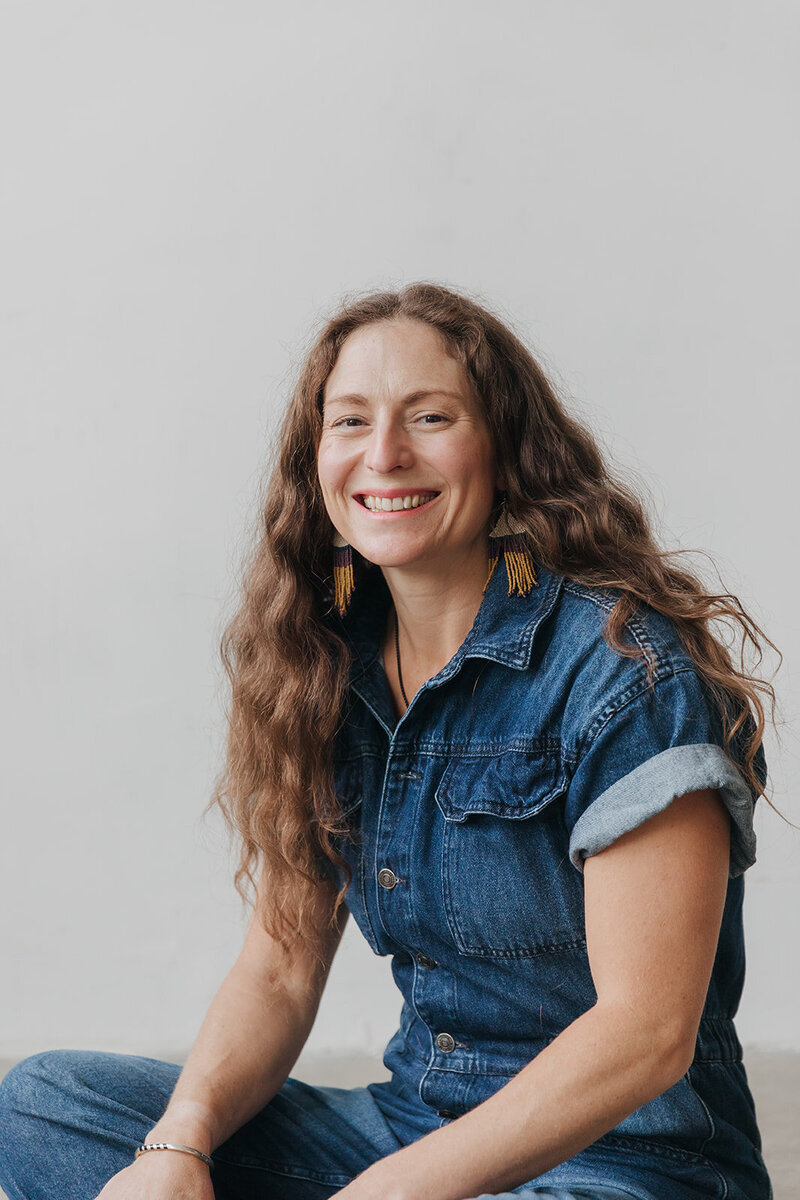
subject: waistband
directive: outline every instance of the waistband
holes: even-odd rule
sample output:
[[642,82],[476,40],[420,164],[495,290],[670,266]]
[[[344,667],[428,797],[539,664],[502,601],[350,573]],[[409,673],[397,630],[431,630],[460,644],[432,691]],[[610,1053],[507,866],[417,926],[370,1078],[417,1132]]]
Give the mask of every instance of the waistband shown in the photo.
[[742,1060],[743,1054],[742,1047],[732,1017],[703,1017],[699,1023],[694,1062],[738,1062]]
[[[519,1071],[554,1039],[554,1035],[535,1041],[514,1042],[506,1040],[457,1043],[453,1052],[440,1058],[436,1065],[437,1070],[459,1074],[496,1075],[511,1077]],[[693,1063],[740,1062],[743,1056],[742,1047],[732,1017],[703,1017],[699,1025]],[[409,1053],[424,1071],[431,1067],[430,1030],[404,1005],[399,1028],[387,1049]]]

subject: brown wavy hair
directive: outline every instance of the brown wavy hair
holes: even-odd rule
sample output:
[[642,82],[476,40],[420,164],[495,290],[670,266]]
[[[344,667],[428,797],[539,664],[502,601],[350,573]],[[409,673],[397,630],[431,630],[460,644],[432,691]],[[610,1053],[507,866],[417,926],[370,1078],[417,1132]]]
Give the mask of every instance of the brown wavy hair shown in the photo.
[[[762,641],[781,654],[730,592],[709,593],[694,574],[675,560],[688,550],[666,551],[657,546],[645,503],[634,488],[611,474],[593,434],[570,414],[533,354],[503,322],[472,298],[438,284],[426,282],[346,299],[318,334],[306,356],[282,423],[277,452],[266,483],[256,541],[244,574],[240,607],[224,632],[220,651],[232,688],[226,761],[209,806],[219,805],[241,846],[235,884],[244,899],[254,887],[261,923],[288,953],[299,939],[320,963],[325,932],[319,925],[320,898],[332,927],[348,885],[337,891],[328,867],[335,863],[350,875],[331,838],[346,829],[333,787],[333,748],[348,692],[349,651],[332,618],[331,543],[333,532],[318,483],[316,457],[322,427],[323,389],[349,333],[372,322],[417,319],[438,330],[448,353],[461,363],[482,404],[506,484],[509,508],[527,528],[534,557],[552,571],[593,588],[616,588],[620,594],[608,618],[604,637],[619,653],[635,658],[644,652],[623,639],[626,622],[643,603],[671,619],[700,674],[719,703],[726,750],[737,735],[745,757],[738,765],[756,796],[766,792],[753,764],[766,725],[762,695],[770,697],[773,723],[776,700],[774,687],[745,669],[746,645],[763,661]],[[730,650],[741,639],[738,664]]]

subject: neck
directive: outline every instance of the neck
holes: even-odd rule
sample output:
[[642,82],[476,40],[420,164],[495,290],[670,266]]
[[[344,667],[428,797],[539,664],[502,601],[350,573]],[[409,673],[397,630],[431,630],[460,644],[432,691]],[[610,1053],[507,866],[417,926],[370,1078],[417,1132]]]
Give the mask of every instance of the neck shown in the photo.
[[434,571],[429,567],[381,567],[389,588],[397,615],[403,674],[428,678],[437,673],[455,654],[469,633],[481,604],[488,571],[488,547],[485,541],[477,545],[471,554],[444,566],[440,562]]

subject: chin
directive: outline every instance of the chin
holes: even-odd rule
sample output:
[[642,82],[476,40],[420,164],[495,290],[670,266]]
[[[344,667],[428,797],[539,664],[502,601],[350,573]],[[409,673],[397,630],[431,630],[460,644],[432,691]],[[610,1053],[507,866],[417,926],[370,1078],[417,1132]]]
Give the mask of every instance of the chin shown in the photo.
[[363,552],[355,547],[358,553],[368,562],[378,567],[395,568],[406,566],[411,566],[421,561],[421,555],[398,552],[393,554],[385,549],[375,550],[372,554],[367,547]]

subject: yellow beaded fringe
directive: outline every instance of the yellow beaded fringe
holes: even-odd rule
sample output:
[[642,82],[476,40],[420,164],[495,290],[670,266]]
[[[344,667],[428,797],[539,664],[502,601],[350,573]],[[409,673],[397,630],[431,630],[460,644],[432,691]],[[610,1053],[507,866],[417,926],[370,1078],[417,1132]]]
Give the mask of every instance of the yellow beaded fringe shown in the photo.
[[344,616],[348,606],[350,598],[354,589],[354,573],[352,561],[342,566],[335,565],[333,570],[334,584],[334,604],[340,616]]
[[[529,551],[524,549],[520,550],[505,546],[503,550],[509,584],[508,595],[515,594],[523,596],[528,595],[533,586],[538,586],[533,563],[533,558]],[[489,571],[483,591],[487,588],[499,560],[499,554],[493,554],[489,560]]]
[[528,551],[519,551],[506,549],[504,554],[509,580],[509,595],[515,592],[520,595],[527,595],[533,586],[537,585],[532,556]]

